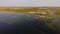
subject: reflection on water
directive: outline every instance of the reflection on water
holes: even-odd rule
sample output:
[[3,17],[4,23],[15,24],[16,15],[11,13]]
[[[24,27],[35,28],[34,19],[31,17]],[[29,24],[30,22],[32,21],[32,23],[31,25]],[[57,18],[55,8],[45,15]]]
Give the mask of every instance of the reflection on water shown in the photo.
[[[11,23],[15,23],[21,21],[21,22],[26,19],[27,21],[29,19],[33,19],[32,16],[33,15],[28,14],[24,14],[14,13],[4,12],[0,12],[0,22]],[[26,18],[26,17],[27,17],[28,18]],[[23,18],[23,19],[22,20],[22,18]]]
[[[22,34],[20,33],[24,33],[24,34],[28,32],[28,34],[31,34],[29,33],[34,34],[32,33],[37,34],[39,34],[37,33],[42,34],[40,33],[45,34],[43,33],[48,34],[52,34],[50,33],[56,34],[58,32],[52,28],[55,28],[56,30],[55,24],[51,24],[51,21],[50,20],[39,18],[41,19],[36,19],[30,14],[31,15],[27,14],[20,14],[12,13],[0,12],[0,33],[2,31],[4,34],[5,34],[5,32],[8,33],[8,32],[11,33],[12,32],[13,33],[17,33],[15,32]],[[59,15],[57,16],[58,15],[54,15],[54,14],[51,10],[50,14],[51,16],[58,20],[59,20]],[[18,26],[14,26],[10,25],[10,23],[16,23],[17,25]],[[48,25],[49,28],[51,25],[52,29],[48,28],[47,27]],[[58,22],[57,24],[59,24],[58,27],[60,25]],[[48,24],[49,25],[46,24],[47,22]],[[8,23],[9,23],[9,24],[5,24]],[[2,23],[1,24],[1,22],[2,22]],[[5,27],[5,25],[6,25],[6,26]],[[10,28],[11,28],[11,29],[10,30]],[[6,31],[7,30],[9,31]],[[17,30],[18,30],[18,31],[17,32]],[[46,26],[46,25],[47,25],[47,26]],[[3,31],[4,31],[4,32],[3,32]]]
[[60,22],[60,15],[56,15],[54,16],[56,20]]
[[55,13],[52,11],[50,11],[50,16],[54,17],[56,20],[56,21],[60,21],[60,15],[53,14]]
[[50,16],[54,17],[54,12],[52,11],[50,11]]
[[[13,12],[9,13],[10,12],[6,12],[2,11],[4,12],[0,12],[0,18],[1,20],[0,21],[7,21],[8,20],[9,21],[8,19],[13,18],[11,21],[9,22],[13,22],[14,20],[13,19],[16,19],[16,20],[20,18],[18,17],[19,15],[19,13],[17,14],[18,13],[14,14]],[[56,20],[56,21],[60,21],[60,15],[55,15],[53,11],[50,11],[50,16],[54,17]],[[33,16],[31,14],[27,14],[27,16]],[[16,18],[17,16],[18,18]],[[22,13],[22,15],[23,15],[23,14]],[[5,17],[4,18],[4,16],[5,16]],[[6,20],[4,20],[4,19],[5,19]],[[10,17],[10,18],[9,18],[9,17]],[[6,19],[6,18],[7,18],[7,19]]]

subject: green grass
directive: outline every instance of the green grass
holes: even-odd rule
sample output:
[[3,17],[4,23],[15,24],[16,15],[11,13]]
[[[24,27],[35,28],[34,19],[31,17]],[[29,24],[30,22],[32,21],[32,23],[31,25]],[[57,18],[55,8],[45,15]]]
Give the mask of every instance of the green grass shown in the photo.
[[41,16],[45,16],[42,18],[45,18],[53,20],[55,18],[49,15],[35,15],[37,14],[33,15],[38,17]]
[[44,15],[46,19],[47,18],[50,19],[54,19],[54,17],[48,15]]

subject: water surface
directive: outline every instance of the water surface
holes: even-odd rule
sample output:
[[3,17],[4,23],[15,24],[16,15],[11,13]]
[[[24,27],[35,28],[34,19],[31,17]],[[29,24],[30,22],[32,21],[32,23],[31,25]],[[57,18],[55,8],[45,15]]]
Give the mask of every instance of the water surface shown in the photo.
[[[10,33],[13,34],[13,33],[16,34],[17,33],[17,34],[20,34],[23,33],[23,34],[44,34],[45,33],[45,34],[56,34],[59,33],[60,30],[59,27],[60,27],[60,24],[56,22],[56,23],[53,23],[53,21],[52,20],[46,19],[45,18],[36,19],[35,16],[32,16],[31,14],[11,13],[10,12],[0,12],[0,32],[1,34],[10,34]],[[55,17],[58,17],[53,15],[53,14],[51,14],[53,18],[53,17],[58,20],[58,18],[55,18]],[[58,31],[59,30],[59,31]]]

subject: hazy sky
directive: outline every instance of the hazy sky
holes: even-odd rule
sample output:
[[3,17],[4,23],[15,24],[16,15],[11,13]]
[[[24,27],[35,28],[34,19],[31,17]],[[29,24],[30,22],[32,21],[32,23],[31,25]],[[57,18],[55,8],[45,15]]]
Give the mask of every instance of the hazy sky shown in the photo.
[[48,7],[54,6],[52,7],[56,6],[56,7],[60,6],[60,0],[0,0],[0,7],[10,7],[8,6],[13,7],[21,7],[34,6],[41,6],[39,7],[43,6]]

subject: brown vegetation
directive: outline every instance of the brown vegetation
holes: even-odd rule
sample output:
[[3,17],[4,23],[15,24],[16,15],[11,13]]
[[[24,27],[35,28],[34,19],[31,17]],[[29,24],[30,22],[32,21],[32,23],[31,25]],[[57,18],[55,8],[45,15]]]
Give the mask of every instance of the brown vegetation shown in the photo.
[[56,14],[60,14],[60,8],[52,8],[50,6],[50,8],[38,7],[15,7],[17,8],[13,7],[2,7],[1,6],[0,11],[8,11],[19,12],[26,12],[30,11],[34,12],[32,11],[37,12],[47,12],[49,15],[49,13],[51,10],[52,9],[52,11]]

